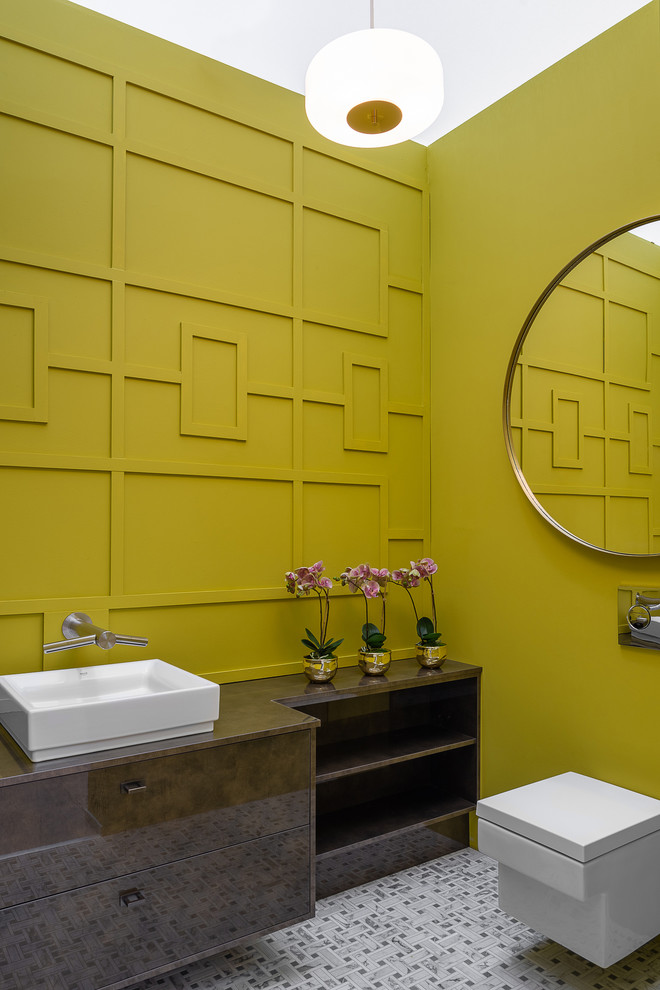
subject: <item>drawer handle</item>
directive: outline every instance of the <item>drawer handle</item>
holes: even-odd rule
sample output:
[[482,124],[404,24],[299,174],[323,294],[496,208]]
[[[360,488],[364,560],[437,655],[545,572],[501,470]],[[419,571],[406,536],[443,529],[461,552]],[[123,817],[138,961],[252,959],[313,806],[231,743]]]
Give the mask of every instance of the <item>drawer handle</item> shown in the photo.
[[131,905],[140,901],[145,900],[145,895],[137,888],[132,888],[132,889],[120,892],[119,895],[119,901],[121,906],[126,907],[130,907]]
[[138,792],[142,792],[146,790],[146,782],[143,780],[132,780],[128,781],[121,782],[120,788],[121,792],[126,794],[130,794]]

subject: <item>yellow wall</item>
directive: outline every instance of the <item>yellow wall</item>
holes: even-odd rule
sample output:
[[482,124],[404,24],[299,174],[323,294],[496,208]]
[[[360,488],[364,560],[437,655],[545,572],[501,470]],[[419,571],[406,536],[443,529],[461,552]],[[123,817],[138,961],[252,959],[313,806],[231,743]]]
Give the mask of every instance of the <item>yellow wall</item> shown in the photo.
[[[657,724],[660,672],[656,654],[617,646],[617,585],[659,586],[657,561],[610,557],[568,541],[535,512],[516,482],[502,441],[501,406],[507,364],[518,332],[538,295],[566,262],[608,230],[660,210],[660,47],[656,2],[436,143],[428,152],[431,213],[432,363],[428,382],[426,150],[411,143],[367,156],[324,143],[306,124],[300,97],[59,0],[4,0],[0,137],[1,362],[14,370],[2,376],[0,439],[2,566],[0,570],[0,669],[31,670],[42,664],[41,642],[56,638],[63,615],[81,608],[117,630],[150,636],[149,653],[223,679],[299,669],[300,629],[314,619],[313,605],[286,599],[282,571],[323,556],[332,573],[359,560],[395,565],[424,550],[440,559],[441,626],[452,656],[484,666],[484,794],[571,768],[660,796]],[[353,664],[361,616],[357,601],[341,595],[333,604],[332,633],[346,635],[345,662]],[[412,639],[405,602],[392,594],[391,644],[402,654]],[[84,650],[54,662],[91,663],[137,655]],[[428,497],[430,431],[432,496]]]
[[[0,671],[39,669],[44,641],[59,639],[63,616],[78,609],[115,631],[150,637],[148,653],[222,680],[299,670],[304,626],[317,623],[315,602],[296,602],[284,591],[284,571],[323,558],[331,575],[365,560],[376,566],[405,566],[412,555],[430,553],[427,282],[428,276],[426,152],[414,144],[369,155],[352,153],[325,142],[307,125],[301,97],[61,0],[4,0],[0,19],[0,510],[2,526],[0,581]],[[353,665],[363,616],[360,602],[344,593],[333,605],[330,633],[347,638],[341,653]],[[405,595],[393,591],[388,644],[401,656],[416,639]],[[45,658],[50,667],[136,658],[136,650],[116,648],[110,655],[90,647]]]
[[443,628],[454,657],[483,664],[483,794],[572,769],[660,797],[660,749],[657,732],[660,691],[659,654],[617,645],[617,585],[658,586],[658,560],[615,557],[580,546],[553,529],[529,504],[509,464],[503,438],[501,407],[507,366],[517,335],[538,296],[564,265],[600,236],[628,222],[658,213],[660,206],[660,47],[658,5],[653,3],[436,143],[429,151],[432,246],[432,512],[434,545],[442,562]]

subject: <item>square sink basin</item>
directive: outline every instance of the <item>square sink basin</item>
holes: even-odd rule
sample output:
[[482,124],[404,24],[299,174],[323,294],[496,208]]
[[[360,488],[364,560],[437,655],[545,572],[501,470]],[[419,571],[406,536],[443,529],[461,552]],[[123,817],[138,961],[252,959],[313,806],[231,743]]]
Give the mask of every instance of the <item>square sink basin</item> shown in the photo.
[[0,721],[30,759],[35,762],[211,731],[219,713],[219,685],[159,659],[151,659],[87,667],[33,672],[0,676]]

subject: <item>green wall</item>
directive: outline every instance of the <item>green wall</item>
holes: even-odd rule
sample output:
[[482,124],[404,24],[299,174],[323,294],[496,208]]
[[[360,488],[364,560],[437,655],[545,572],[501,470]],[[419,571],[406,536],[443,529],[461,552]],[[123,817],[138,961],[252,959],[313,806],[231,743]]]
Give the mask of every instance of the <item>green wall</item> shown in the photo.
[[553,529],[531,506],[516,480],[505,450],[502,423],[502,398],[508,362],[518,334],[537,297],[567,262],[600,236],[628,222],[660,212],[660,48],[658,6],[649,5],[430,147],[432,315],[432,496],[433,544],[442,563],[443,622],[451,656],[483,664],[483,794],[487,794],[571,769],[660,797],[660,747],[657,736],[660,670],[659,654],[617,646],[617,586],[624,584],[658,585],[659,561],[616,557],[582,547]]

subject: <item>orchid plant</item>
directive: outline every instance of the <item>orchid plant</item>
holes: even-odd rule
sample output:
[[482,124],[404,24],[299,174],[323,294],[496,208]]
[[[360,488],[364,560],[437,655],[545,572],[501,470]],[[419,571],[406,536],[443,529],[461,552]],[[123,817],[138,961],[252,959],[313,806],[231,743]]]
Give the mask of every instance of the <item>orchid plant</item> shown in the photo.
[[286,590],[298,598],[308,596],[313,592],[318,596],[320,613],[319,622],[319,633],[318,637],[309,629],[305,627],[306,637],[300,641],[311,651],[309,655],[310,659],[336,659],[334,652],[342,643],[343,639],[333,641],[327,634],[330,603],[329,592],[333,586],[330,578],[322,576],[325,569],[322,561],[318,561],[309,567],[300,567],[285,574]]
[[[365,601],[365,623],[362,627],[362,639],[365,645],[362,649],[368,652],[378,652],[382,650],[386,639],[385,631],[386,609],[386,587],[390,577],[390,572],[386,569],[371,568],[368,564],[363,564],[353,568],[347,567],[338,579],[343,586],[347,586],[352,593],[361,592]],[[381,599],[381,629],[369,620],[369,599]]]
[[[440,639],[441,633],[436,631],[437,625],[436,606],[432,578],[438,569],[437,564],[430,557],[425,557],[415,562],[411,561],[410,568],[396,569],[392,571],[391,580],[406,591],[413,607],[416,621],[416,629],[420,639],[419,646],[440,646],[445,645]],[[411,589],[419,586],[424,579],[428,581],[430,586],[432,607],[432,618],[425,616],[419,617]]]

